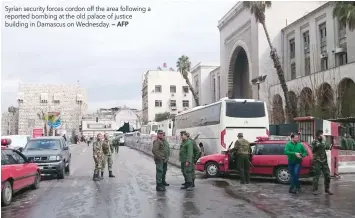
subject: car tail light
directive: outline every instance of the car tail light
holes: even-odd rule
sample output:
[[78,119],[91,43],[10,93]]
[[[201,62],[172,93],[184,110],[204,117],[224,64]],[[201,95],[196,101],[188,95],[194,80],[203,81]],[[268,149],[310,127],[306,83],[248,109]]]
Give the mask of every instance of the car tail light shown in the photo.
[[226,129],[224,129],[221,133],[221,137],[220,138],[221,142],[221,146],[224,148],[226,148],[226,145],[224,140],[226,133]]
[[6,146],[10,145],[12,141],[10,140],[12,139],[1,139],[1,146]]

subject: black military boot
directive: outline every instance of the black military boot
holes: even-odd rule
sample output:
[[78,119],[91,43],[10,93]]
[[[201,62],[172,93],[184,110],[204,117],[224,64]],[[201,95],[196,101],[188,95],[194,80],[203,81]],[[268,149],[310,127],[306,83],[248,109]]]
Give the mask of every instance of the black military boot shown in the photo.
[[105,179],[103,178],[104,172],[101,172],[101,176],[98,178],[101,180]]
[[109,177],[112,178],[116,176],[112,174],[112,171],[109,171]]
[[94,174],[93,181],[100,181],[99,175],[98,174]]
[[325,193],[327,193],[329,195],[334,195],[334,193],[332,193],[329,189],[325,189]]
[[156,191],[166,191],[165,186],[164,188],[163,184],[157,184],[156,189]]
[[169,186],[168,182],[167,184],[166,181],[163,181],[162,184],[165,186]]
[[186,190],[188,191],[192,191],[194,186],[193,185],[192,181],[191,183],[188,183],[186,187],[187,187]]

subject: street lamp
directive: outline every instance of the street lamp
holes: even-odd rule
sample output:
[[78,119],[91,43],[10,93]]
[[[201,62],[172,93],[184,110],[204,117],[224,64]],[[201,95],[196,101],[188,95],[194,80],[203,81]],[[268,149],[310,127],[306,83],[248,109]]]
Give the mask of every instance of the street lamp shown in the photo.
[[264,82],[265,82],[267,75],[261,75],[263,76],[259,76],[251,80],[252,84],[257,86],[258,92],[258,100],[260,100],[260,84]]

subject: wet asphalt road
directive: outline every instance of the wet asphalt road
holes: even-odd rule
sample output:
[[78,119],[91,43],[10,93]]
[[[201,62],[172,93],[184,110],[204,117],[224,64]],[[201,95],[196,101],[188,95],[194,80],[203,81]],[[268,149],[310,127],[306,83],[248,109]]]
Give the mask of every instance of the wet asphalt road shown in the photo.
[[77,145],[71,149],[72,157],[71,174],[62,180],[46,178],[41,183],[40,189],[32,191],[26,191],[15,197],[13,202],[10,206],[2,208],[2,218],[33,218],[44,217],[48,218],[93,217],[108,218],[112,217],[163,218],[194,217],[208,218],[251,217],[255,218],[270,217],[355,217],[355,176],[343,176],[340,180],[332,181],[332,189],[336,195],[330,196],[322,194],[316,197],[311,194],[311,187],[309,182],[303,182],[303,192],[298,195],[287,194],[288,186],[276,184],[268,180],[253,180],[249,186],[241,186],[235,178],[205,179],[200,175],[196,182],[197,186],[193,192],[187,192],[179,189],[183,179],[178,168],[170,166],[168,170],[167,179],[170,185],[165,193],[156,193],[155,188],[155,165],[151,158],[127,147],[121,147],[119,153],[114,155],[114,173],[117,178],[108,178],[106,171],[104,181],[92,182],[93,163],[92,156],[92,149],[84,145]]
[[2,218],[33,218],[44,217],[48,218],[93,217],[108,218],[112,217],[129,218],[133,217],[142,218],[160,218],[197,217],[210,218],[243,216],[244,217],[268,217],[268,214],[243,201],[235,198],[224,191],[224,187],[217,187],[222,183],[214,180],[199,179],[195,182],[197,186],[193,192],[188,192],[179,189],[183,179],[179,168],[169,167],[167,177],[170,186],[166,193],[156,193],[155,188],[155,165],[151,158],[127,147],[121,147],[119,153],[114,155],[114,173],[117,178],[108,178],[106,172],[106,178],[98,182],[92,182],[93,163],[92,156],[92,149],[84,145],[78,145],[71,149],[72,155],[71,175],[62,180],[52,179],[46,179],[42,181],[38,190],[24,192],[14,198],[14,202],[9,207],[2,207]]

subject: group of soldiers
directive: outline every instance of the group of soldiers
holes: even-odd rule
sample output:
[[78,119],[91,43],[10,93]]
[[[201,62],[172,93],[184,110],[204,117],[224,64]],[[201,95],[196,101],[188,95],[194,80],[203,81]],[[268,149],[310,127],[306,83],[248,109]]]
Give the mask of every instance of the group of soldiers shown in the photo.
[[95,168],[93,178],[94,181],[98,181],[103,179],[104,171],[107,162],[108,166],[109,176],[111,178],[115,177],[112,172],[112,168],[113,162],[112,155],[114,151],[114,148],[113,143],[111,143],[109,139],[109,135],[107,134],[101,135],[103,134],[99,133],[96,140],[93,144],[93,157],[95,164]]
[[350,134],[345,134],[344,137],[341,138],[340,149],[343,150],[351,150],[355,151],[355,141],[351,136]]
[[[195,164],[200,157],[201,153],[200,149],[197,145],[195,139],[190,139],[190,134],[185,131],[180,131],[181,141],[179,157],[179,160],[181,164],[181,171],[183,175],[184,179],[181,189],[185,189],[189,191],[193,190],[195,186]],[[156,191],[166,191],[165,187],[170,185],[166,181],[167,164],[169,159],[170,154],[170,150],[169,143],[165,137],[165,133],[161,130],[157,130],[157,139],[153,143],[152,154],[153,152],[154,159],[156,166]]]

